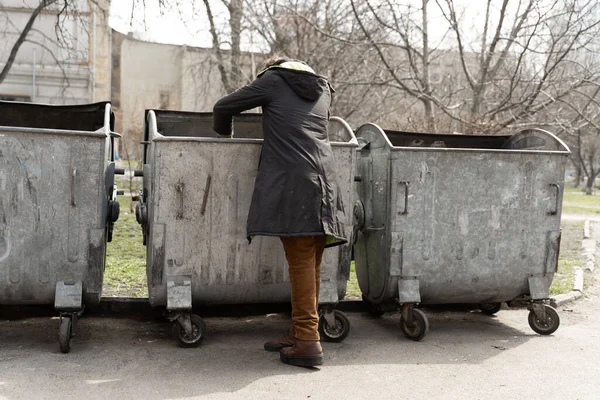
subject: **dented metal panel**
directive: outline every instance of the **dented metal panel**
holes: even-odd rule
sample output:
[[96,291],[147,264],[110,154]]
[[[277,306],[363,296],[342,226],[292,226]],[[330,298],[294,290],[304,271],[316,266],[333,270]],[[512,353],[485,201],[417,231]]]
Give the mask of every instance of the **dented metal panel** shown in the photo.
[[[106,193],[105,174],[112,157],[111,136],[112,114],[108,103],[68,107],[21,104],[0,102],[1,123],[0,130],[0,304],[55,304],[55,297],[65,282],[71,288],[81,288],[84,301],[97,302],[100,298],[105,259],[107,204],[109,194]],[[56,299],[57,306],[69,308],[60,299]],[[69,121],[75,121],[73,130],[68,128]],[[22,121],[27,121],[27,127],[20,126]],[[61,121],[53,120],[64,116]]]
[[[217,139],[212,129],[212,116],[207,114],[147,111],[144,189],[148,191],[146,203],[148,218],[145,228],[147,233],[149,298],[153,305],[166,305],[169,296],[167,283],[173,276],[190,276],[193,302],[204,304],[287,302],[290,298],[288,269],[280,239],[273,237],[256,237],[249,245],[246,236],[246,222],[262,146],[261,115],[245,114],[234,119],[235,134],[233,139]],[[355,156],[356,140],[352,131],[345,122],[335,117],[331,119],[329,132],[337,166],[338,180],[346,209],[352,204],[352,182]],[[335,303],[344,295],[350,268],[350,245],[325,250],[322,267],[320,303]],[[347,232],[351,232],[351,213],[346,211]]]
[[[400,280],[417,278],[420,302],[427,304],[463,302],[498,302],[512,300],[523,295],[546,296],[555,270],[559,244],[561,208],[565,166],[569,150],[559,139],[544,131],[530,130],[513,136],[491,137],[421,134],[384,131],[375,125],[367,123],[357,131],[358,140],[368,145],[358,152],[357,175],[366,175],[356,185],[356,198],[364,203],[367,226],[359,234],[355,250],[357,274],[361,288],[369,300],[377,303],[402,298],[407,302],[415,302],[414,286]],[[537,287],[530,289],[532,275],[544,275],[544,280],[534,280]]]

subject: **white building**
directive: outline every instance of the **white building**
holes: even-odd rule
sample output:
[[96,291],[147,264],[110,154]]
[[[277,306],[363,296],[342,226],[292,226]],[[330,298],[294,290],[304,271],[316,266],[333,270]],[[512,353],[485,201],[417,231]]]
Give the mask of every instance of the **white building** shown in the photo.
[[[35,20],[31,30],[20,47],[6,77],[0,84],[0,99],[56,104],[75,104],[110,100],[110,73],[111,31],[108,25],[109,0],[78,0],[69,2],[70,6],[63,10],[63,1],[59,0],[43,9]],[[41,0],[1,0],[0,5],[0,71],[4,68],[15,44]]]

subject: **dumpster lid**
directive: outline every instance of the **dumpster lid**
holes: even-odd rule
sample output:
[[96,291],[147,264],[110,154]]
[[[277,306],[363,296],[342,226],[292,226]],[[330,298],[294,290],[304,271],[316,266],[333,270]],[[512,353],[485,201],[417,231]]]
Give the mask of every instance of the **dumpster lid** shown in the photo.
[[[102,102],[90,104],[76,105],[50,105],[46,104],[0,101],[0,126],[62,130],[89,131],[93,132],[103,128],[105,124],[106,105],[110,102]],[[110,125],[109,129],[113,132],[115,120],[114,114],[111,110],[110,115]]]
[[[145,110],[145,117],[147,121],[149,111],[153,111],[156,117],[157,130],[162,135],[168,137],[198,137],[217,138],[217,133],[212,130],[213,122],[213,114],[208,112],[192,112],[165,110],[153,110]],[[235,138],[252,139],[263,139],[262,124],[262,114],[254,113],[244,113],[233,117],[234,124]],[[146,123],[144,135],[147,142],[150,138],[149,129],[149,124]]]
[[388,146],[400,148],[427,148],[431,150],[440,149],[461,149],[475,151],[479,150],[520,151],[555,151],[569,153],[569,148],[563,141],[551,133],[541,129],[529,129],[521,131],[513,135],[475,135],[453,134],[441,134],[385,130],[374,124],[370,123],[362,125],[355,134],[364,142],[363,147],[368,143],[375,146]]
[[398,147],[429,147],[452,148],[468,148],[491,149],[500,149],[503,145],[511,136],[493,136],[473,135],[451,134],[438,134],[409,132],[389,130],[384,130],[385,133],[392,145]]

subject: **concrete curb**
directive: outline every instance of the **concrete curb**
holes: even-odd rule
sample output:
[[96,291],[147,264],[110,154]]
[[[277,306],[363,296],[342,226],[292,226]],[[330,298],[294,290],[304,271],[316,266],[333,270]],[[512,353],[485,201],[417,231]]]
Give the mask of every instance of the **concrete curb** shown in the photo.
[[585,259],[585,269],[591,272],[595,271],[594,270],[595,264],[596,242],[594,239],[583,239],[582,243],[584,259]]
[[593,273],[595,265],[596,245],[596,240],[592,238],[591,225],[590,220],[586,220],[584,224],[584,229],[582,245],[583,250],[583,254],[585,261],[585,269]]
[[582,297],[583,295],[581,292],[577,291],[571,291],[571,292],[564,294],[562,294],[558,295],[551,299],[551,305],[556,308],[557,307],[576,300]]
[[584,234],[583,238],[586,239],[590,239],[591,237],[591,230],[590,232],[591,225],[590,220],[586,220],[584,223]]
[[570,292],[565,294],[561,294],[551,298],[550,303],[554,308],[579,299],[583,297],[584,282],[585,272],[586,271],[593,272],[595,264],[596,243],[595,239],[592,239],[591,230],[591,225],[590,220],[586,220],[584,224],[583,237],[582,243],[583,255],[586,261],[585,271],[581,267],[575,267],[575,273],[573,285],[573,290]]

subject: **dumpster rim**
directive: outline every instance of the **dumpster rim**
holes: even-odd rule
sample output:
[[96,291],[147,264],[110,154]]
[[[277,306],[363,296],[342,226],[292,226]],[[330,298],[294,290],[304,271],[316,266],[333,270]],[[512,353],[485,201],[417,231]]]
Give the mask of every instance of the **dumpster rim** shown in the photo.
[[[538,154],[557,154],[570,155],[571,153],[570,149],[565,142],[552,133],[544,129],[536,128],[524,129],[510,136],[513,136],[521,132],[533,130],[541,132],[549,136],[560,144],[563,148],[563,150],[537,150],[515,149],[492,149],[470,148],[458,148],[436,147],[418,147],[396,146],[393,145],[385,133],[385,130],[375,123],[365,123],[355,130],[357,135],[363,128],[368,126],[376,128],[384,139],[389,148],[393,151],[428,151],[433,152],[437,151],[452,152],[490,153],[507,154],[511,153]],[[471,135],[474,136],[484,136],[482,135]],[[442,135],[440,134],[430,134],[433,135]],[[424,132],[415,132],[418,133],[426,133]]]
[[530,154],[563,155],[567,156],[571,154],[571,151],[562,150],[516,150],[494,149],[486,149],[452,148],[430,147],[407,147],[395,146],[390,149],[393,151],[406,151],[445,152],[454,152],[477,153],[502,154]]
[[[99,137],[105,138],[108,137],[120,137],[121,135],[111,129],[111,121],[112,107],[110,102],[100,102],[98,103],[83,104],[82,107],[87,105],[104,104],[104,124],[102,128],[92,131],[88,131],[68,129],[39,128],[33,127],[26,127],[6,125],[0,125],[0,132],[28,133],[43,134],[50,134],[62,136]],[[43,106],[60,108],[61,107],[76,107],[80,105],[54,105],[39,103],[26,103],[18,102],[24,104],[30,104]]]
[[[178,136],[164,136],[159,133],[157,134],[161,136],[153,137],[152,142],[207,142],[224,144],[222,143],[241,144],[241,143],[248,144],[254,144],[261,145],[264,143],[264,139],[233,138],[192,137]],[[358,143],[346,142],[330,142],[332,147],[349,147],[354,148],[358,147]]]
[[32,128],[24,127],[4,126],[0,125],[0,133],[6,132],[13,133],[25,133],[44,134],[48,134],[62,136],[83,136],[92,137],[105,138],[110,136],[110,130],[106,130],[106,128],[102,128],[96,131],[63,130],[50,129],[46,128]]
[[[225,143],[244,143],[263,144],[264,139],[235,138],[235,136],[231,138],[207,137],[166,136],[162,135],[158,130],[155,110],[151,109],[147,111],[146,120],[149,139],[153,142],[165,141],[182,142],[202,142]],[[347,130],[351,138],[348,142],[336,142],[330,141],[331,145],[337,147],[358,147],[358,141],[354,132],[346,121],[340,117],[334,116],[329,118],[342,123],[342,124]],[[255,116],[262,115],[257,113],[251,115]],[[191,114],[205,114],[203,113],[190,113]],[[204,113],[208,115],[213,113]]]

